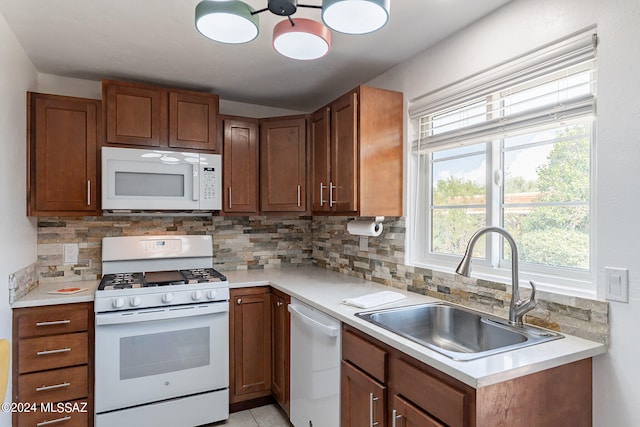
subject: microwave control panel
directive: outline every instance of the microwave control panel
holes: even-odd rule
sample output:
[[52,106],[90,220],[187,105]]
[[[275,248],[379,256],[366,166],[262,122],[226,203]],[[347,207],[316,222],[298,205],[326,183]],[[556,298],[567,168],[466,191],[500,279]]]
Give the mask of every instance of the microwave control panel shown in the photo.
[[216,196],[216,171],[214,167],[203,167],[202,172],[201,180],[202,188],[202,193],[201,195],[204,202],[208,204],[208,201],[215,200]]

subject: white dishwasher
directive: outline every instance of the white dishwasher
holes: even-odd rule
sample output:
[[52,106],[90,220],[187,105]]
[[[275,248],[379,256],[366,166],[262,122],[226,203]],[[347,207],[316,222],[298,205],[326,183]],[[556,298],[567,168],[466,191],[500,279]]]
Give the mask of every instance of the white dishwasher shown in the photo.
[[340,371],[341,349],[341,326],[339,321],[292,297],[288,309],[291,314],[291,328],[290,343],[291,347],[290,374],[290,420],[294,427],[335,427],[340,425]]

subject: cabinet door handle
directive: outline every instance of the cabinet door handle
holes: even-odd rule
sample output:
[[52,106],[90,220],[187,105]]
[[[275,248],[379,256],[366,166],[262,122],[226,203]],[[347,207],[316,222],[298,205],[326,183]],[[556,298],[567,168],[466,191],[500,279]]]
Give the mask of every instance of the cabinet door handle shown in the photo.
[[64,417],[51,420],[47,420],[37,423],[36,426],[38,427],[55,424],[62,422],[67,421],[71,419],[71,416],[66,416]]
[[283,305],[283,302],[279,301],[276,302],[277,307],[279,307]]
[[297,206],[300,207],[301,205],[301,187],[299,183],[297,186]]
[[46,326],[50,326],[66,324],[70,324],[71,322],[71,320],[61,320],[59,321],[50,321],[40,322],[36,323],[36,327]]
[[397,427],[397,420],[401,419],[402,417],[402,415],[397,413],[397,409],[393,409],[392,414],[392,427]]
[[323,197],[323,190],[328,187],[326,186],[324,186],[322,181],[320,184],[320,206],[324,206],[322,205],[326,202]]
[[241,305],[242,303],[242,298],[237,298],[236,303],[238,304],[236,305]]
[[37,392],[50,390],[68,387],[71,385],[69,382],[59,384],[46,386],[42,386],[35,389]]
[[73,349],[69,348],[61,348],[63,349],[48,350],[38,351],[36,354],[37,356],[53,354],[69,352]]
[[373,427],[379,424],[378,422],[374,422],[374,402],[378,401],[380,399],[376,397],[375,397],[373,393],[370,393],[370,403],[369,407],[370,411],[369,410],[370,420],[370,427]]
[[89,179],[87,182],[87,206],[90,206],[91,204],[91,182]]
[[230,187],[228,187],[228,206],[230,210],[232,207],[232,188]]
[[335,187],[331,181],[329,186],[330,192],[329,206],[331,209],[335,203],[333,195],[333,190],[338,188],[336,186]]

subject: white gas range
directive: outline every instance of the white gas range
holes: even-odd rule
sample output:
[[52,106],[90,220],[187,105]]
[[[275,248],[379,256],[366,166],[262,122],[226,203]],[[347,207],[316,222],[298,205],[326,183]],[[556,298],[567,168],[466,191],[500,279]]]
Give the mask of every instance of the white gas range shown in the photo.
[[189,427],[228,419],[228,335],[229,291],[226,277],[213,269],[213,248],[211,236],[130,236],[103,238],[103,278],[95,294],[96,365],[95,392],[96,426],[149,425],[156,427]]

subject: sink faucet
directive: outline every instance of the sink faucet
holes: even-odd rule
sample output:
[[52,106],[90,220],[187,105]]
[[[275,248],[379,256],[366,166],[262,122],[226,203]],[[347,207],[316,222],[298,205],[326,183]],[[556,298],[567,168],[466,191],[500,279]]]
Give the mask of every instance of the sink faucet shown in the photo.
[[512,235],[503,228],[495,226],[488,226],[480,229],[473,234],[468,243],[464,256],[456,269],[456,273],[466,277],[470,277],[472,255],[475,244],[479,238],[485,234],[492,232],[498,233],[505,237],[509,244],[511,249],[512,271],[512,295],[510,303],[509,321],[512,325],[519,326],[523,326],[523,318],[526,313],[533,309],[536,303],[535,298],[536,289],[533,281],[529,281],[532,289],[531,294],[526,300],[520,300],[518,269],[518,253],[516,244]]

